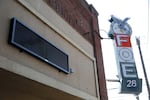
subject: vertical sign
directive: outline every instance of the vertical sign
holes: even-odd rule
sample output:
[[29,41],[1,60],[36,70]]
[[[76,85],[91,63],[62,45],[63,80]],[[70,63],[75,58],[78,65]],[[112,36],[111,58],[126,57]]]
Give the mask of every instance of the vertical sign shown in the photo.
[[131,38],[132,31],[130,26],[127,24],[127,20],[130,18],[125,18],[123,21],[113,16],[112,15],[110,20],[111,24],[110,30],[108,36],[112,39],[114,40],[114,46],[116,54],[116,58],[118,70],[120,82],[121,83],[121,87],[120,92],[123,93],[139,94],[142,90],[142,79],[139,79],[138,76],[135,61],[134,59],[132,47],[130,38]]

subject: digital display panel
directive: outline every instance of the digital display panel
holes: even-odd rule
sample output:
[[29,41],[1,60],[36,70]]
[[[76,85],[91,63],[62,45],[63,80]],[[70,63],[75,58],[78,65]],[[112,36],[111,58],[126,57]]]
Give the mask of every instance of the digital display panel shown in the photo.
[[39,35],[28,27],[19,21],[15,18],[12,18],[11,21],[9,37],[9,43],[19,48],[19,49],[24,51],[42,60],[49,64],[50,64],[60,70],[66,73],[68,73],[70,72],[69,63],[69,59],[67,54],[63,52],[46,40]]

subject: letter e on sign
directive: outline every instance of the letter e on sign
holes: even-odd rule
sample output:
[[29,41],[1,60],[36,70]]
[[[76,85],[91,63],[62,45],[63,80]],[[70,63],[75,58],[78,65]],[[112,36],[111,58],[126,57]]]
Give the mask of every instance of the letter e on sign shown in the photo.
[[120,65],[122,70],[122,74],[124,78],[137,78],[138,77],[136,68],[135,63],[134,63],[120,62]]

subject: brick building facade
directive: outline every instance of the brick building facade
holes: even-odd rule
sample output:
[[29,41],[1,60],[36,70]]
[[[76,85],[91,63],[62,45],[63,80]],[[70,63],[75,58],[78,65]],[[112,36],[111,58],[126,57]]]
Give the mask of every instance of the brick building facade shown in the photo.
[[[35,0],[37,1],[29,0],[0,0],[0,8],[1,15],[0,19],[1,23],[0,28],[0,72],[0,78],[2,81],[0,84],[0,99],[5,100],[20,100],[20,99],[24,100],[28,99],[29,100],[69,100],[108,100],[106,86],[101,45],[98,21],[98,14],[94,7],[90,5],[84,0],[64,0],[45,0]],[[68,60],[69,69],[66,75],[61,68],[54,66],[58,64],[47,64],[46,65],[47,61],[42,61],[31,55],[25,52],[20,52],[14,45],[8,44],[8,40],[10,32],[11,25],[10,24],[12,18],[16,19],[21,23],[26,26],[45,40],[59,49],[67,54]]]

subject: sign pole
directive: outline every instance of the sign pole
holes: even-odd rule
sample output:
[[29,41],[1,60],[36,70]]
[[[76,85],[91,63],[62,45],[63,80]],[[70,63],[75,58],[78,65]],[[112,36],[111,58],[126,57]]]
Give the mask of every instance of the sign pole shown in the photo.
[[140,43],[140,39],[138,38],[136,38],[136,43],[137,43],[140,55],[142,66],[145,78],[147,89],[148,92],[148,96],[149,100],[150,100],[150,90],[149,81],[148,80],[146,71],[144,62],[141,50]]

